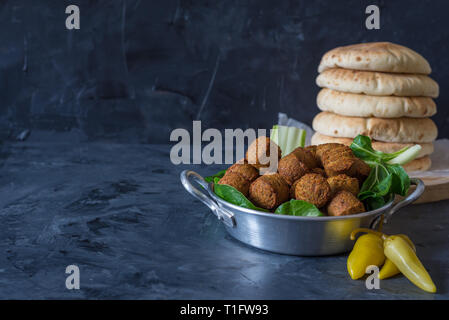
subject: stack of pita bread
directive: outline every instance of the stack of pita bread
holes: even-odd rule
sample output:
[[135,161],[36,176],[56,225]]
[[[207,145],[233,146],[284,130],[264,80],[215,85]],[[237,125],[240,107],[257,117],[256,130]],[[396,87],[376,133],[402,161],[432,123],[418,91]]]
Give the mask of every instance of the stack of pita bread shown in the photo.
[[360,134],[369,136],[373,142],[373,148],[383,152],[394,152],[410,145],[420,144],[422,148],[418,158],[403,166],[408,171],[428,170],[432,164],[429,156],[433,151],[433,143],[438,133],[435,123],[429,118],[436,113],[436,105],[432,98],[439,97],[439,85],[428,76],[431,72],[431,67],[425,58],[407,47],[384,42],[351,45],[334,49],[324,55],[319,66],[319,75],[316,80],[317,85],[323,88],[318,94],[317,103],[321,112],[313,119],[313,127],[316,132],[312,138],[312,144],[318,144],[335,142],[349,145],[356,136]]

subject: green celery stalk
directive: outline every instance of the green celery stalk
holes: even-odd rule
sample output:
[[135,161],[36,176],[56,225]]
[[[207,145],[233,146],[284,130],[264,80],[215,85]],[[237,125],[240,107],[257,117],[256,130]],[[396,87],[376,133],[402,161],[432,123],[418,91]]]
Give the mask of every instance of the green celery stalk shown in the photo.
[[280,147],[282,152],[282,156],[285,156],[298,147],[304,147],[305,145],[306,131],[302,129],[295,127],[291,127],[278,125],[274,125],[272,130],[270,138]]

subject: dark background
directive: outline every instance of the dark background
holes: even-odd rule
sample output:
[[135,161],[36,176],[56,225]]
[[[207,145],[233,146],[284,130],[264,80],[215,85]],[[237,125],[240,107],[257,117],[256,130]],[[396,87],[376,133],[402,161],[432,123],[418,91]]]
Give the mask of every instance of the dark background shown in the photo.
[[[52,0],[4,1],[0,5],[0,139],[15,139],[23,130],[71,131],[88,140],[107,139],[153,143],[167,143],[172,129],[180,127],[191,128],[193,120],[202,120],[203,127],[230,128],[270,128],[280,111],[310,124],[313,117],[318,111],[314,100],[319,89],[314,83],[321,56],[328,50],[341,45],[369,41],[390,41],[411,47],[428,59],[434,71],[431,76],[440,84],[439,112],[434,118],[440,130],[439,137],[449,137],[448,87],[449,57],[449,29],[448,24],[449,1],[424,0],[366,1],[286,1],[258,0],[198,1],[176,0],[153,1],[125,0],[56,1]],[[365,30],[365,7],[370,4],[379,4],[381,11],[381,30]],[[65,7],[70,4],[79,5],[81,12],[81,30],[66,30],[65,25]]]

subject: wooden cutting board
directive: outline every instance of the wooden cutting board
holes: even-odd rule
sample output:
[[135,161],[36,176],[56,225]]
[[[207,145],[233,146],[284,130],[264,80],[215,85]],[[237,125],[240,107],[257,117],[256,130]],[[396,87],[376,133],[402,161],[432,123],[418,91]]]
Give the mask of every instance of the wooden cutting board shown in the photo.
[[[449,176],[433,177],[423,177],[415,176],[421,179],[425,182],[426,187],[424,192],[418,200],[414,202],[415,204],[420,203],[427,203],[439,201],[449,199]],[[411,191],[416,187],[412,186]]]

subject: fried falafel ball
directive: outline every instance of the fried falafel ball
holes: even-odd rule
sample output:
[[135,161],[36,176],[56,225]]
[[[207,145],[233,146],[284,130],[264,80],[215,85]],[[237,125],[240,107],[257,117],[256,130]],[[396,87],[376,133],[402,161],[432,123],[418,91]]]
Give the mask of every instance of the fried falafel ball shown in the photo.
[[271,160],[270,155],[271,157],[271,150],[277,150],[277,160],[281,159],[281,150],[277,144],[269,138],[265,136],[261,136],[252,142],[248,149],[246,153],[246,157],[247,163],[252,165],[257,168],[264,167],[269,167],[270,163],[263,163]]
[[249,198],[256,206],[270,210],[274,209],[281,204],[289,200],[289,187],[287,183],[282,176],[277,173],[272,174],[267,174],[263,175],[258,178],[250,185],[249,192]]
[[344,145],[339,145],[331,149],[327,150],[321,153],[321,162],[324,168],[329,162],[333,162],[337,159],[346,158],[355,158],[355,156],[350,148]]
[[341,174],[345,174],[351,177],[354,177],[358,179],[360,184],[363,184],[364,180],[368,177],[371,169],[364,161],[355,157],[341,157],[326,161],[324,169],[328,177],[335,176]]
[[332,199],[327,206],[327,214],[330,216],[341,216],[360,213],[365,211],[363,203],[358,199],[350,192],[345,190],[341,190]]
[[316,166],[319,167],[321,166],[321,163],[316,153],[317,149],[317,145],[310,145],[306,147],[303,149],[309,152],[310,152],[315,160]]
[[317,207],[320,208],[326,205],[326,203],[330,200],[331,196],[331,190],[326,178],[319,174],[313,173],[308,173],[299,179],[295,186],[295,199],[306,201],[313,204]]
[[310,145],[306,147],[304,147],[304,150],[308,151],[315,157],[316,157],[316,153],[317,145]]
[[243,177],[250,182],[253,182],[259,175],[259,171],[253,166],[249,164],[243,163],[235,163],[227,169],[226,174],[228,174],[232,172],[239,174]]
[[356,177],[359,181],[360,184],[364,184],[363,183],[369,175],[371,170],[371,167],[361,159],[357,158],[357,159],[353,166],[354,173],[354,177]]
[[291,185],[290,190],[290,198],[295,199],[295,190],[296,186],[299,181],[299,179],[297,180]]
[[327,144],[323,144],[317,145],[315,152],[315,155],[321,166],[323,166],[323,155],[327,152],[333,150],[342,148],[344,145],[336,143],[325,143]]
[[293,154],[310,169],[312,169],[316,167],[319,167],[319,162],[318,162],[310,148],[308,149],[300,147],[298,147],[291,152],[291,154]]
[[324,164],[324,169],[325,171],[327,176],[330,177],[335,176],[341,174],[345,174],[349,176],[354,176],[355,174],[355,170],[356,158],[352,157],[335,157],[331,158],[328,158]]
[[325,170],[326,174],[330,177],[341,174],[345,174],[352,177],[357,177],[361,181],[368,176],[370,169],[368,165],[360,159],[355,156],[350,148],[344,145],[336,144],[338,145],[333,144],[333,148],[329,148],[321,151],[321,161]]
[[351,192],[356,197],[359,192],[359,182],[357,178],[355,178],[348,176],[344,174],[340,174],[332,177],[329,177],[327,180],[331,189],[332,194],[334,195],[340,191],[345,190]]
[[362,184],[369,174],[371,169],[364,161],[356,157],[348,146],[336,143],[328,143],[328,144],[317,145],[316,153],[317,157],[320,161],[324,169],[327,176],[330,177],[336,176],[342,174],[357,178],[360,184]]
[[309,171],[309,169],[304,162],[300,161],[296,154],[292,153],[284,157],[279,161],[278,168],[279,173],[285,180],[289,185],[294,184],[292,183],[300,178]]
[[235,172],[226,172],[226,173],[218,182],[218,184],[230,185],[247,197],[249,193],[250,181],[246,179],[241,175]]
[[278,171],[284,178],[289,185],[291,185],[305,174],[318,166],[318,163],[314,156],[312,152],[301,147],[298,147],[289,154],[280,160],[278,166]]
[[324,169],[320,168],[316,167],[318,168],[312,168],[314,169],[310,170],[310,173],[316,173],[322,175],[324,177],[326,177],[326,173],[325,173]]

